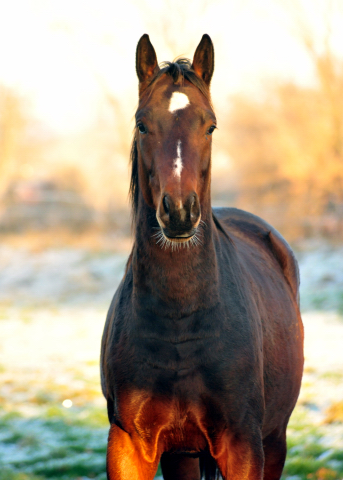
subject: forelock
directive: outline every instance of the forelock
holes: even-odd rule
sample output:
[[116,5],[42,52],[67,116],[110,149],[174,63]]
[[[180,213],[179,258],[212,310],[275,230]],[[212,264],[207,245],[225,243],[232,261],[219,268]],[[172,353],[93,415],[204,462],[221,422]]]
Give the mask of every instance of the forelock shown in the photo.
[[185,79],[190,82],[200,90],[203,95],[207,98],[210,103],[212,108],[210,93],[209,89],[205,82],[200,78],[196,74],[192,67],[191,61],[186,58],[180,58],[172,62],[165,61],[160,64],[160,70],[156,74],[151,80],[148,87],[152,86],[157,81],[164,75],[168,75],[172,77],[174,84],[182,85]]

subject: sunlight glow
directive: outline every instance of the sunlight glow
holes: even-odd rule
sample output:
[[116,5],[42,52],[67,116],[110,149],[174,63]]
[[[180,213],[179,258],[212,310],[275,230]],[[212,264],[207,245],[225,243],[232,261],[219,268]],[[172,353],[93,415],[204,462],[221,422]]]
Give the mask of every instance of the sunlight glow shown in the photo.
[[222,96],[241,91],[257,91],[263,77],[286,78],[307,84],[313,80],[312,66],[301,39],[303,32],[311,32],[315,42],[322,45],[329,26],[328,16],[330,15],[332,48],[337,54],[341,54],[343,45],[342,10],[338,1],[310,0],[295,0],[288,2],[269,0],[236,2],[214,1],[186,4],[182,0],[155,2],[129,0],[121,4],[120,11],[111,0],[60,1],[46,0],[15,0],[0,4],[0,43],[5,46],[0,52],[0,83],[11,86],[28,96],[36,117],[58,133],[72,133],[90,125],[97,113],[98,106],[110,94],[126,101],[127,108],[133,112],[136,100],[137,81],[134,69],[134,52],[139,37],[144,33],[149,33],[152,42],[156,47],[159,61],[170,60],[177,55],[191,57],[203,33],[209,33],[214,41],[216,56],[216,70],[212,85],[215,108]]

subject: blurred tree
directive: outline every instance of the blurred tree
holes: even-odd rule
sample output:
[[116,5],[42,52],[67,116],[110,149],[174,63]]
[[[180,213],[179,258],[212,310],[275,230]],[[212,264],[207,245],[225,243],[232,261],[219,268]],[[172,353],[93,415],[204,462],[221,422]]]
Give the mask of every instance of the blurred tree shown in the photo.
[[21,160],[20,158],[23,145],[23,140],[26,124],[23,108],[22,101],[19,96],[15,94],[12,90],[0,86],[0,194],[4,192],[9,182],[17,175]]
[[236,97],[232,99],[229,126],[230,135],[229,150],[239,176],[239,205],[265,217],[279,228],[290,238],[297,238],[304,235],[324,235],[339,238],[343,235],[343,60],[336,58],[330,47],[329,32],[325,40],[324,48],[316,47],[313,36],[305,29],[302,36],[302,41],[312,59],[317,79],[316,86],[307,88],[288,83],[271,86],[264,100],[258,101],[244,97]]

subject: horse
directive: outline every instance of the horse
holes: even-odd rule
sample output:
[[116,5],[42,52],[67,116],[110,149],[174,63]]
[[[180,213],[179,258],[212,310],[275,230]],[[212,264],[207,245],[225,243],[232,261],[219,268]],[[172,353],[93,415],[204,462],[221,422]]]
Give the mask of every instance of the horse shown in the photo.
[[158,65],[155,50],[146,33],[139,40],[136,52],[136,67],[139,83],[139,100],[131,158],[131,196],[133,213],[134,241],[123,278],[114,296],[107,315],[101,346],[101,381],[110,423],[107,452],[107,479],[112,480],[153,480],[160,463],[164,480],[213,480],[220,477],[226,480],[280,480],[286,456],[286,428],[299,394],[303,368],[303,328],[299,308],[299,274],[296,260],[289,245],[274,228],[257,216],[235,208],[211,208],[211,152],[212,136],[216,128],[216,118],[210,96],[210,84],[214,68],[214,48],[209,36],[204,34],[194,54],[193,62],[183,58]]

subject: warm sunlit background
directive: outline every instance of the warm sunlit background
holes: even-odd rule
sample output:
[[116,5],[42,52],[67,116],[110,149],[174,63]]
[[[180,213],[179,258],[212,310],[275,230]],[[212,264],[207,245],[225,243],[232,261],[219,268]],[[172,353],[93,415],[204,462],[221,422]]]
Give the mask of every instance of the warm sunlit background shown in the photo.
[[160,62],[182,56],[191,58],[204,32],[210,34],[215,46],[215,71],[212,83],[212,96],[219,128],[214,134],[212,198],[215,206],[236,206],[257,213],[278,228],[295,249],[300,265],[302,281],[302,307],[307,336],[305,378],[301,397],[289,434],[289,452],[284,479],[338,480],[343,478],[343,320],[343,0],[150,0],[13,0],[0,2],[0,418],[0,480],[89,479],[103,480],[107,425],[104,401],[100,393],[98,367],[99,342],[107,306],[121,276],[130,246],[130,210],[128,202],[129,156],[138,86],[135,70],[135,47],[141,35],[148,32]]
[[0,4],[0,123],[0,186],[2,197],[0,228],[2,232],[50,229],[124,228],[128,222],[128,158],[137,98],[137,83],[134,58],[136,44],[142,33],[149,33],[160,61],[170,60],[180,55],[191,57],[203,33],[209,33],[215,45],[216,61],[212,92],[219,128],[215,135],[213,158],[213,203],[240,206],[258,213],[277,225],[291,241],[318,235],[338,239],[343,233],[343,3],[337,0],[279,1],[275,0],[230,2],[226,1],[129,1],[120,3],[108,0],[92,1],[14,1]]

